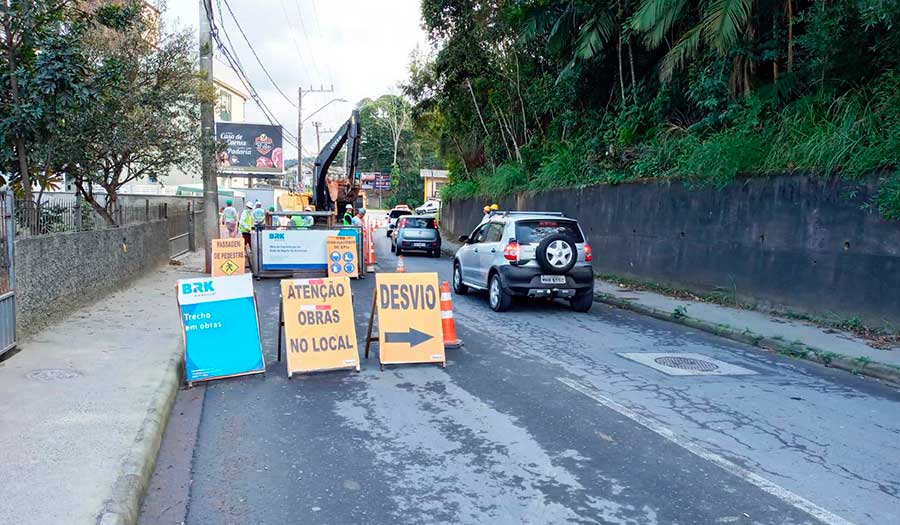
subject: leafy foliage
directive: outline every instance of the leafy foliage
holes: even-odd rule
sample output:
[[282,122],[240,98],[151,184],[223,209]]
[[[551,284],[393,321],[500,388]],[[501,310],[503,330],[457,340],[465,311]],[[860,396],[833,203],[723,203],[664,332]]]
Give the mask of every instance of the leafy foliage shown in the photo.
[[[849,0],[841,3],[806,0],[533,0],[491,3],[480,0],[422,0],[423,22],[437,51],[432,56],[415,56],[404,92],[415,104],[412,111],[417,128],[427,124],[437,153],[451,171],[451,183],[443,192],[445,199],[473,195],[497,196],[514,191],[603,183],[618,183],[644,178],[680,178],[703,184],[726,184],[737,176],[799,170],[854,178],[875,170],[894,170],[900,154],[900,35],[894,30],[900,21],[900,0]],[[885,177],[873,206],[890,219],[900,217],[895,177]]]
[[[196,68],[195,42],[188,32],[160,35],[144,16],[143,3],[135,0],[107,4],[83,11],[77,3],[64,0],[36,0],[29,2],[12,2],[0,8],[0,23],[4,36],[0,43],[6,46],[0,88],[0,138],[13,147],[1,149],[0,167],[20,181],[28,203],[32,181],[37,180],[41,188],[50,186],[64,174],[72,178],[79,194],[112,225],[117,192],[124,184],[148,176],[167,173],[172,167],[185,167],[196,162],[199,131],[199,102],[213,94],[202,92]],[[101,187],[107,198],[97,199],[94,192]]]

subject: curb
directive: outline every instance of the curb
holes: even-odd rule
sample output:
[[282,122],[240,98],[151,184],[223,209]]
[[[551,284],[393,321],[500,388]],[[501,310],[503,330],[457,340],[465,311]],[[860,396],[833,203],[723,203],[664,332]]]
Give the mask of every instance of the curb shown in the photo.
[[129,452],[123,459],[119,474],[112,489],[111,495],[106,501],[96,521],[97,525],[131,525],[137,523],[143,497],[150,483],[163,437],[182,377],[183,363],[183,351],[179,351],[178,355],[170,359],[165,366],[165,377],[154,393],[140,429]]
[[665,311],[624,300],[603,292],[595,292],[595,301],[674,323],[680,324],[728,339],[785,355],[818,363],[824,366],[844,370],[856,375],[862,375],[882,380],[900,387],[900,369],[858,358],[854,358],[799,343],[789,343],[785,341],[760,335],[748,330],[740,331],[728,325],[711,323],[686,316],[677,316],[671,312]]
[[[878,379],[900,387],[900,369],[892,366],[840,354],[798,343],[789,343],[785,341],[760,335],[748,330],[740,331],[728,325],[716,324],[685,316],[676,316],[671,312],[637,304],[616,297],[610,294],[595,291],[594,297],[596,301],[659,319],[680,324],[735,341],[747,344],[751,346],[818,363],[824,366],[844,370],[856,375],[862,375]],[[459,246],[454,242],[444,239],[441,251],[452,258]]]

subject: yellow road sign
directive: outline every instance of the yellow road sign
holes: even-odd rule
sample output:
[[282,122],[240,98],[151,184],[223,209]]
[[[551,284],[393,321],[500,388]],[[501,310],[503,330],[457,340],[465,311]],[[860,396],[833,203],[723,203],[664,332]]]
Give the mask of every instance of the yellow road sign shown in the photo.
[[331,277],[342,276],[342,275],[354,278],[358,276],[359,267],[358,269],[356,238],[349,236],[329,236],[326,240],[326,247],[328,259],[328,276]]
[[243,239],[239,238],[212,239],[212,250],[213,264],[211,265],[213,277],[236,275],[243,274],[245,269],[245,252]]
[[350,368],[360,370],[349,277],[309,279],[286,279],[281,281],[288,377],[295,373]]
[[379,339],[379,355],[381,364],[420,363],[445,363],[440,307],[440,293],[437,273],[377,273],[376,278],[376,299]]

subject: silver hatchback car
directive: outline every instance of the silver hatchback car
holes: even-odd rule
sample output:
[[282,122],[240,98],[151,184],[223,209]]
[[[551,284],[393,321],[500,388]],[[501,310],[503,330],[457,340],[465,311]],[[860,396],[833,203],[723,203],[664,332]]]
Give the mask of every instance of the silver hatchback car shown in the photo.
[[483,222],[471,234],[460,238],[464,244],[456,253],[453,264],[453,289],[458,294],[466,294],[470,289],[487,290],[490,307],[496,311],[505,311],[510,307],[513,296],[520,296],[568,299],[573,309],[582,312],[589,310],[593,301],[593,287],[592,252],[577,221],[559,213],[541,212],[502,212]]

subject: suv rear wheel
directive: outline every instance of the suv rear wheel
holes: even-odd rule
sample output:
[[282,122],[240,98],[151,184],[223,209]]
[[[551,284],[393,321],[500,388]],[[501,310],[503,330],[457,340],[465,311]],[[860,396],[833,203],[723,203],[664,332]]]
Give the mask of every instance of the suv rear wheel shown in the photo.
[[453,286],[453,290],[456,294],[461,295],[466,295],[468,292],[468,287],[462,282],[461,268],[458,262],[455,262],[453,269],[453,276],[452,280]]
[[577,312],[585,312],[589,311],[592,305],[593,301],[593,292],[587,292],[576,296],[570,299],[570,304],[573,310]]
[[504,291],[499,274],[494,274],[491,278],[489,285],[489,305],[494,311],[503,312],[508,310],[512,301],[512,297],[508,292]]

